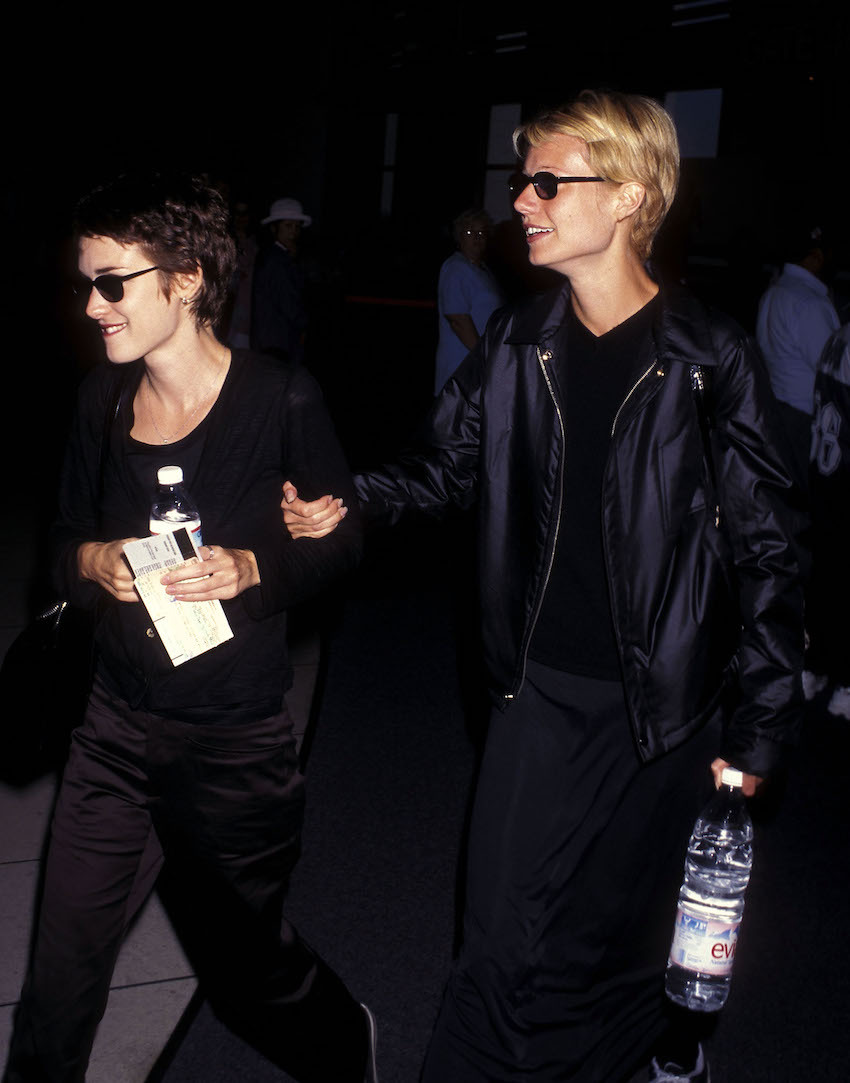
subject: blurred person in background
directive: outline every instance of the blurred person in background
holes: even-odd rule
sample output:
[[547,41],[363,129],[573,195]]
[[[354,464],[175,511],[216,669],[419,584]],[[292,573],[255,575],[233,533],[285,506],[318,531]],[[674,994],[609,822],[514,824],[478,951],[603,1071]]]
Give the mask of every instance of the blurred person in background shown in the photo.
[[237,262],[232,283],[230,309],[228,316],[225,340],[229,346],[246,349],[250,347],[254,268],[258,252],[258,244],[254,232],[251,213],[249,205],[243,201],[237,201],[233,208],[233,230],[237,251]]
[[796,480],[805,492],[808,488],[809,455],[811,444],[815,378],[819,360],[829,337],[839,326],[839,319],[826,282],[830,253],[820,226],[798,226],[790,230],[787,245],[787,258],[778,277],[766,290],[759,303],[756,332],[758,344],[765,359],[789,446]]
[[812,573],[807,596],[806,623],[809,640],[803,686],[810,697],[829,687],[827,711],[835,717],[850,721],[850,567],[847,556],[850,545],[850,324],[845,324],[830,337],[821,356],[815,381],[813,434],[810,468],[810,499],[812,522]]
[[438,394],[470,350],[475,347],[491,314],[503,301],[501,290],[484,261],[492,222],[484,210],[471,209],[461,213],[452,224],[457,249],[443,264],[440,270],[438,284],[439,337],[436,356],[434,393]]
[[257,257],[254,270],[251,327],[251,344],[253,349],[284,360],[303,361],[307,316],[304,295],[304,275],[298,259],[298,251],[302,228],[312,225],[312,216],[305,214],[299,200],[287,197],[275,201],[261,224],[270,230],[272,243],[261,249]]

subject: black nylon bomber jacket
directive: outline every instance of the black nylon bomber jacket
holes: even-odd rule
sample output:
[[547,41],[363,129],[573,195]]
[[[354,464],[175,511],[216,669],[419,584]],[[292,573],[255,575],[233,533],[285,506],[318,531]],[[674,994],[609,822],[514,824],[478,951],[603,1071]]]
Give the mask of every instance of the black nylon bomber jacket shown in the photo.
[[[662,290],[661,314],[653,332],[656,356],[634,381],[615,418],[602,492],[602,526],[610,602],[628,707],[638,754],[647,761],[680,744],[699,729],[723,701],[728,712],[722,756],[741,769],[763,776],[776,766],[783,746],[794,741],[800,720],[803,635],[801,515],[779,445],[768,378],[756,348],[733,321],[681,290]],[[570,300],[567,286],[496,312],[479,342],[435,402],[419,443],[395,463],[354,479],[369,518],[395,519],[407,508],[438,516],[451,506],[477,506],[479,568],[484,650],[494,700],[506,708],[522,686],[527,649],[547,583],[562,514],[560,480],[563,452],[562,389],[555,376],[552,346]],[[692,386],[692,366],[703,366],[711,391],[713,493]]]

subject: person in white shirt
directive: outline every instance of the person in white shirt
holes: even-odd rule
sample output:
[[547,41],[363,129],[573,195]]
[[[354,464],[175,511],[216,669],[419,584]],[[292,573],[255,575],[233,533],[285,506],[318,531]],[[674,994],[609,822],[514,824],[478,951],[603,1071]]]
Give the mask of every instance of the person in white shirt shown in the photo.
[[811,437],[815,377],[820,356],[829,337],[839,326],[840,321],[823,276],[827,260],[822,230],[809,228],[800,231],[800,239],[789,250],[792,258],[784,264],[781,274],[767,289],[760,301],[757,322],[757,341],[766,361],[774,394],[779,401],[799,483],[807,490],[808,465]]

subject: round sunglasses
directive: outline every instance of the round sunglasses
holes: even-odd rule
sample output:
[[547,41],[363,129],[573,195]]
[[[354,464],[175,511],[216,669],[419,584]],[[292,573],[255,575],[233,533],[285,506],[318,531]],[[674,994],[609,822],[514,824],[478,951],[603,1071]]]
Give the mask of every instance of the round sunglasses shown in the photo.
[[559,177],[549,172],[541,171],[529,176],[521,173],[512,175],[508,180],[508,185],[511,195],[515,199],[522,193],[529,184],[533,186],[538,197],[543,200],[552,200],[557,194],[559,184],[567,183],[605,182],[606,178],[595,176],[565,176]]
[[83,275],[78,275],[74,290],[77,296],[88,299],[92,289],[96,289],[101,296],[110,303],[115,303],[121,301],[124,295],[124,282],[160,269],[157,265],[149,268],[125,275],[105,274],[99,276],[92,280]]

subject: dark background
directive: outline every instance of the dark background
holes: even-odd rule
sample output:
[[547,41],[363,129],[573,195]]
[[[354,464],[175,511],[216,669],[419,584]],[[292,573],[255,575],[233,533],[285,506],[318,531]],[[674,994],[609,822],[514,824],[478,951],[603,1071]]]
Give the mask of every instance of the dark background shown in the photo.
[[[78,376],[101,356],[101,345],[72,309],[62,278],[73,260],[66,237],[74,200],[96,183],[136,164],[203,171],[233,197],[249,201],[259,219],[273,199],[288,194],[301,200],[315,222],[302,236],[310,278],[311,322],[308,361],[323,385],[349,451],[359,466],[400,442],[428,403],[436,329],[434,302],[438,267],[451,249],[450,223],[456,212],[482,201],[490,106],[519,101],[526,116],[587,86],[607,86],[663,98],[670,91],[720,87],[723,93],[717,156],[685,159],[679,199],[657,248],[658,264],[752,328],[757,300],[782,254],[782,228],[798,215],[827,228],[833,244],[835,285],[850,293],[846,191],[848,12],[818,1],[786,6],[762,1],[519,4],[507,15],[478,0],[397,2],[346,7],[316,3],[304,8],[134,6],[17,10],[9,17],[3,87],[7,157],[2,184],[7,350],[8,434],[35,425],[43,448],[60,432]],[[510,290],[529,286],[522,238],[507,225],[500,231],[498,261]],[[386,114],[398,114],[391,213],[380,213]],[[363,304],[362,297],[420,302],[415,306]]]
[[[835,288],[850,294],[850,217],[847,212],[848,9],[821,2],[621,3],[524,3],[503,17],[490,2],[399,2],[344,8],[314,2],[306,12],[289,6],[65,5],[61,10],[17,7],[4,15],[2,212],[4,345],[2,425],[6,499],[36,501],[49,519],[64,434],[79,376],[103,356],[97,333],[78,318],[63,282],[73,259],[67,233],[74,203],[90,186],[138,164],[206,173],[262,216],[271,200],[288,194],[301,200],[315,222],[302,236],[311,277],[308,363],[320,380],[353,466],[364,466],[403,442],[430,399],[438,267],[451,249],[449,222],[460,209],[482,201],[490,107],[520,101],[526,116],[583,88],[605,86],[662,97],[672,90],[723,89],[717,156],[685,160],[679,199],[657,249],[661,267],[753,328],[756,302],[782,255],[783,227],[800,215],[825,227],[833,239]],[[765,834],[748,904],[749,969],[742,954],[725,1032],[711,1053],[720,1080],[843,1079],[848,969],[829,947],[840,943],[846,909],[846,804],[840,795],[848,732],[829,720],[809,729],[780,825]],[[348,862],[405,859],[398,875],[362,875],[359,884],[400,884],[416,861],[441,908],[427,911],[439,929],[413,924],[386,932],[387,914],[426,919],[397,898],[348,906],[353,876],[337,895],[381,943],[366,959],[342,967],[380,1014],[385,1049],[394,1045],[418,1065],[449,954],[451,888],[466,791],[452,782],[453,805],[435,803],[417,776],[417,805],[405,780],[404,804],[382,792],[371,801],[385,850],[354,849]],[[352,704],[406,781],[423,755],[394,736],[398,703],[407,699],[423,711],[422,732],[441,721],[446,763],[461,766],[461,691],[449,686],[450,704],[431,700],[447,688],[445,611],[436,606],[435,628],[421,616],[441,593],[428,582],[410,604],[410,637],[381,595],[361,614],[337,655],[352,671],[349,685],[337,671],[329,685],[342,699],[339,733],[325,717],[311,765],[315,816],[325,816],[321,787],[339,795],[340,736],[358,732]],[[413,566],[442,577],[440,538],[428,549],[401,546],[388,572],[385,552],[371,552],[362,594],[379,582],[402,598]],[[299,871],[303,908],[308,914],[333,867],[314,819],[305,837],[312,860]],[[435,807],[446,813],[441,853],[421,855],[400,835],[407,822],[434,815]],[[380,214],[386,114],[399,115],[392,212]],[[409,1008],[386,973],[401,957],[431,997]],[[524,242],[504,237],[502,270],[514,289],[525,285]],[[345,964],[348,943],[371,945],[367,934],[350,939],[329,907],[327,957]],[[452,595],[469,560],[455,560],[457,580],[434,579]],[[211,1079],[209,1064],[197,1056],[207,1039],[186,1049]],[[380,724],[369,695],[387,702]],[[406,1033],[416,1023],[419,1045]]]

